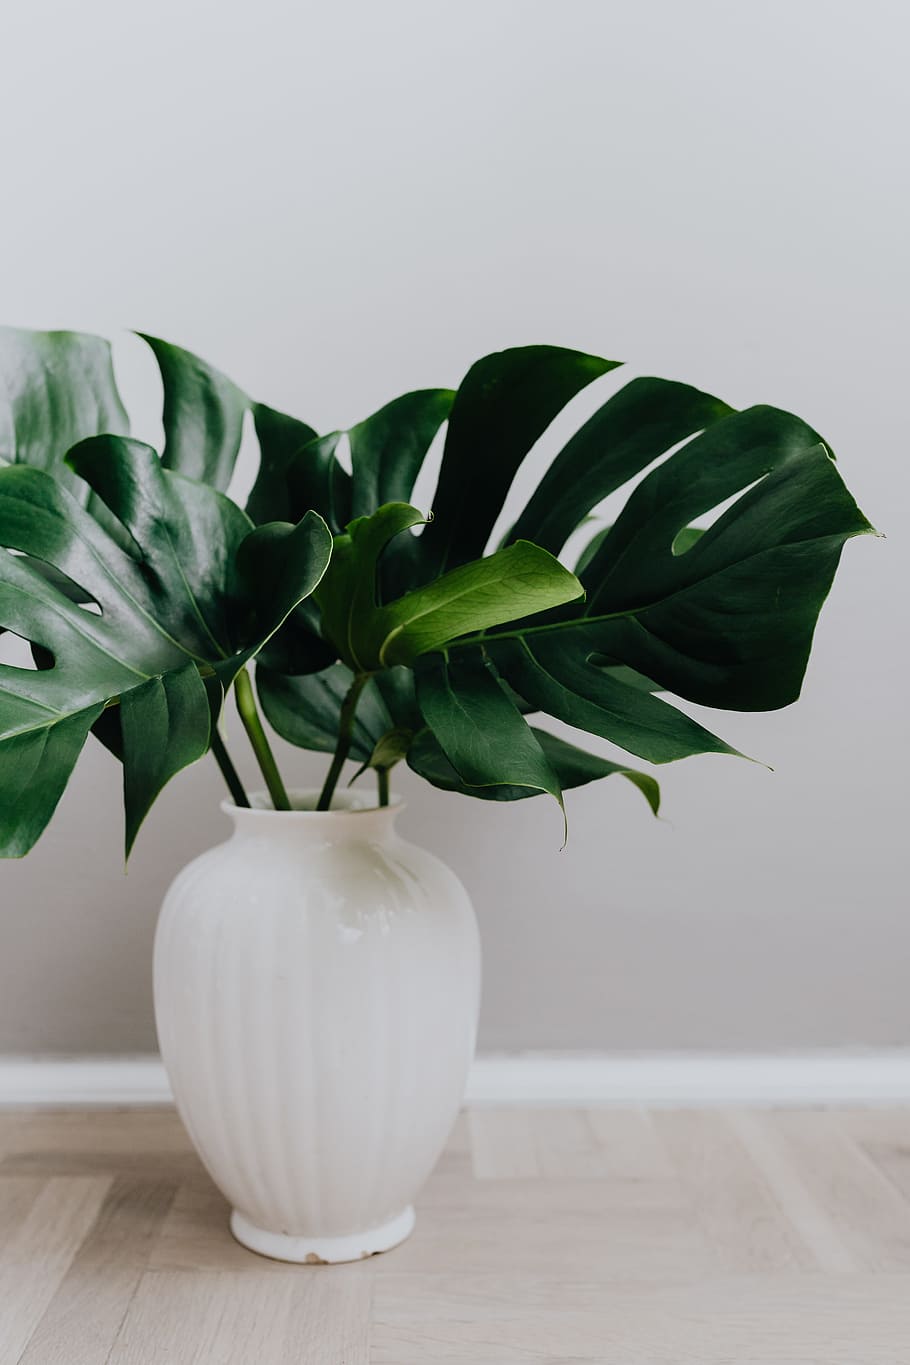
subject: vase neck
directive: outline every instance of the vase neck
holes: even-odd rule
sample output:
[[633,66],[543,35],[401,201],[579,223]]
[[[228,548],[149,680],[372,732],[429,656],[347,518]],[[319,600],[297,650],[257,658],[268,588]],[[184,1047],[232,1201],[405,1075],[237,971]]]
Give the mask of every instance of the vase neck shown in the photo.
[[288,811],[276,811],[263,793],[252,793],[250,808],[241,807],[225,800],[221,807],[234,823],[234,839],[265,838],[301,846],[331,843],[384,843],[395,837],[395,821],[404,805],[399,801],[381,808],[350,792],[336,793],[331,811],[315,810],[319,792],[295,790],[288,793],[294,808]]

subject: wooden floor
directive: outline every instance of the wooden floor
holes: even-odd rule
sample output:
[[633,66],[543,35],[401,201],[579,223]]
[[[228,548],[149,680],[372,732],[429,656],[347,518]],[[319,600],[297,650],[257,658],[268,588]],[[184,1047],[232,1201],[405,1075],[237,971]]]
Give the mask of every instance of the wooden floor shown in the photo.
[[228,1235],[225,1204],[205,1175],[172,1111],[0,1115],[0,1365],[430,1365],[434,1362],[640,1365],[905,1365],[910,1361],[910,1111],[665,1112],[475,1110],[463,1117],[424,1195],[412,1239],[394,1251],[351,1266],[294,1268],[266,1261],[240,1248]]

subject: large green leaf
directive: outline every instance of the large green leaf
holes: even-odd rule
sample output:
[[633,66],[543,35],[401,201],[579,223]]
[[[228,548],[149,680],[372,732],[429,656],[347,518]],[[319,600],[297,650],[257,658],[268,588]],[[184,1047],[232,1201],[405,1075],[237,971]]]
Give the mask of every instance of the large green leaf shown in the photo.
[[192,353],[158,338],[140,334],[153,351],[160,370],[164,392],[163,417],[165,436],[162,463],[169,469],[222,490],[229,484],[240,447],[244,415],[249,405],[247,396],[225,375]]
[[[217,491],[165,471],[151,448],[123,438],[98,437],[79,444],[68,456],[70,467],[102,498],[127,535],[130,553],[48,473],[22,465],[0,469],[0,594],[0,625],[31,642],[53,665],[40,671],[0,666],[0,773],[17,764],[32,771],[24,809],[19,784],[11,780],[0,789],[0,851],[8,856],[27,852],[54,810],[89,729],[106,707],[130,696],[121,722],[129,842],[161,785],[208,746],[210,712],[202,676],[228,684],[239,667],[251,658],[323,572],[332,547],[329,531],[315,515],[301,533],[284,538],[286,590],[267,599],[244,580],[237,566],[238,553],[253,529],[244,514]],[[249,572],[261,554],[263,583],[273,582],[279,545],[258,541],[241,557]],[[38,561],[49,564],[80,588],[83,602],[74,601],[37,568]]]
[[471,655],[450,659],[441,654],[431,654],[422,659],[417,669],[417,691],[421,712],[444,753],[466,787],[508,786],[529,788],[550,794],[562,806],[562,790],[558,776],[534,734],[487,664]]
[[557,553],[591,509],[676,444],[730,414],[732,410],[720,400],[687,385],[654,378],[641,378],[631,381],[601,407],[577,432],[552,462],[510,534],[510,539],[526,538]]
[[433,506],[434,520],[421,537],[422,579],[426,580],[450,566],[481,557],[521,461],[561,410],[582,388],[620,363],[557,347],[531,346],[495,353],[477,362],[461,383],[452,406],[439,480]]
[[[565,791],[611,775],[622,775],[641,791],[655,815],[659,813],[660,795],[658,782],[649,775],[588,753],[536,727],[531,727],[532,732],[557,776],[561,789]],[[540,795],[540,790],[532,787],[503,785],[472,787],[464,782],[446,756],[431,729],[425,728],[413,738],[406,758],[411,769],[440,789],[489,800],[512,801]]]
[[514,688],[537,709],[585,731],[607,739],[650,762],[662,763],[709,751],[734,755],[737,751],[671,705],[643,689],[637,682],[627,683],[589,661],[575,639],[567,646],[561,631],[489,641],[485,651]]
[[409,393],[393,401],[351,429],[348,434],[352,461],[352,517],[369,516],[385,503],[409,502],[417,475],[436,433],[449,414],[455,394],[452,390],[436,389]]
[[[291,489],[289,483],[289,468],[305,448],[318,439],[315,431],[305,423],[262,404],[255,404],[252,409],[256,433],[260,447],[260,460],[257,476],[246,506],[247,513],[256,524],[279,520],[294,520]],[[308,506],[321,511],[320,503],[328,500],[316,494]],[[331,456],[338,441],[335,436],[329,451]]]
[[195,663],[191,661],[122,693],[119,706],[124,775],[126,851],[128,856],[141,824],[157,796],[171,778],[204,755],[209,747],[211,721],[208,695]]
[[339,533],[350,519],[351,497],[351,477],[338,462],[335,454],[342,434],[336,431],[317,438],[306,425],[260,404],[252,409],[261,452],[260,469],[247,505],[247,511],[255,521],[286,520],[296,521],[308,510],[316,510],[335,533]]
[[[358,577],[354,554],[338,556],[335,601],[323,611],[322,631],[352,666],[381,669],[390,663],[413,665],[422,654],[448,646],[449,664],[437,675],[436,720],[443,710],[441,681],[463,659],[496,664],[499,687],[517,710],[540,710],[658,763],[700,752],[735,753],[727,743],[653,693],[661,689],[691,701],[728,709],[773,709],[798,697],[816,622],[846,538],[870,530],[815,430],[791,414],[763,406],[735,413],[722,401],[687,385],[651,378],[634,380],[606,401],[556,456],[506,538],[517,549],[523,539],[556,552],[599,503],[631,480],[641,479],[612,525],[599,530],[581,555],[577,570],[587,597],[531,612],[513,598],[500,623],[468,624],[475,602],[458,594],[461,584],[482,589],[485,574],[502,568],[501,552],[481,558],[517,468],[542,431],[576,392],[612,364],[555,348],[531,347],[487,357],[472,368],[454,398],[431,522],[419,535],[400,535],[384,549],[377,591],[374,551],[368,576]],[[415,451],[428,444],[429,432],[410,412],[407,397],[377,413],[389,430],[362,446],[353,480],[353,503],[364,513],[385,487],[368,473],[371,460],[385,461],[389,447],[402,449],[407,483],[417,476]],[[359,634],[353,623],[370,619],[370,632]],[[457,708],[454,688],[446,703]]]
[[26,464],[53,472],[84,502],[89,490],[73,478],[62,462],[67,451],[78,440],[103,432],[126,435],[130,425],[116,386],[109,343],[95,336],[65,331],[38,332],[0,326],[0,463]]
[[[353,674],[344,664],[338,663],[320,672],[292,677],[275,672],[260,663],[257,669],[257,687],[264,714],[276,732],[289,742],[303,748],[332,753],[338,740],[338,721],[341,705],[353,682]],[[374,678],[364,688],[356,711],[350,752],[351,758],[367,763],[380,737],[394,725],[393,718]]]
[[[798,697],[816,622],[846,539],[872,530],[846,489],[827,450],[800,420],[774,409],[758,408],[726,418],[657,467],[637,488],[581,577],[589,592],[583,606],[549,622],[527,622],[510,634],[538,653],[544,640],[549,658],[581,680],[581,698],[604,686],[584,663],[594,654],[624,664],[688,700],[729,709],[762,710],[787,705]],[[739,491],[742,495],[683,553],[673,551],[681,529]],[[505,675],[521,691],[511,669],[522,669],[522,656],[499,660]]]

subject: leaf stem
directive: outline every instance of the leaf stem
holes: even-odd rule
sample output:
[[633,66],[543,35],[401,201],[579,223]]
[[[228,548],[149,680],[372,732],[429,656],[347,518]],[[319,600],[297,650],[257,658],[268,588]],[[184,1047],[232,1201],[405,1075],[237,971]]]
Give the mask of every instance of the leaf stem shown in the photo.
[[354,720],[358,700],[365,685],[371,675],[367,673],[357,673],[343,701],[340,712],[338,738],[331,764],[316,806],[317,811],[326,811],[330,809],[333,795],[351,746]]
[[211,737],[211,750],[228,788],[230,794],[236,805],[240,807],[249,807],[250,803],[240,778],[214,722],[213,723]]
[[237,707],[268,789],[274,809],[287,811],[291,809],[290,801],[257,709],[252,684],[246,668],[241,668],[235,679],[235,688]]
[[378,804],[381,807],[388,807],[390,798],[389,779],[390,770],[387,768],[377,768]]

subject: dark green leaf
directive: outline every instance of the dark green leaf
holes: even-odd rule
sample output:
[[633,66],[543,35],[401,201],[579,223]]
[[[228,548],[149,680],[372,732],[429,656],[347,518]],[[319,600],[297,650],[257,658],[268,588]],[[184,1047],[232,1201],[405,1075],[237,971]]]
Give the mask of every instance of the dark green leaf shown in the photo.
[[[0,857],[21,857],[29,852],[52,816],[83,746],[90,728],[102,710],[102,703],[50,720],[37,705],[28,718],[20,712],[21,728],[2,735],[0,746]],[[4,667],[0,665],[0,726],[6,718],[8,675]],[[3,584],[0,580],[0,603],[3,595]]]
[[[252,410],[260,451],[260,462],[257,477],[246,506],[247,513],[257,525],[274,520],[289,521],[298,520],[303,511],[315,509],[331,524],[331,506],[327,490],[320,487],[300,510],[295,505],[299,489],[295,491],[293,504],[289,479],[289,468],[294,460],[305,448],[318,439],[315,431],[305,423],[262,404],[254,404]],[[332,443],[329,453],[333,453],[338,435],[329,438]]]
[[63,459],[68,449],[81,439],[103,432],[127,435],[130,424],[115,383],[109,342],[94,336],[65,331],[37,332],[0,326],[0,463],[26,464],[55,473],[83,503],[89,491],[64,468]]
[[320,633],[320,612],[310,599],[298,607],[264,647],[260,657],[262,662],[273,671],[293,676],[323,671],[338,659],[337,651],[333,645],[324,639]]
[[566,723],[606,739],[650,762],[663,763],[705,752],[736,754],[736,750],[664,701],[635,686],[631,686],[586,660],[583,637],[579,633],[566,640],[562,631],[536,636],[488,641],[487,650],[499,670],[532,706]]
[[283,622],[302,600],[310,596],[326,572],[332,552],[332,536],[324,520],[316,512],[308,511],[296,525],[282,522],[268,523],[251,532],[240,545],[237,557],[238,566],[247,583],[253,604],[255,620]]
[[[731,709],[762,710],[787,705],[798,697],[816,621],[846,538],[871,529],[843,484],[832,459],[811,430],[797,418],[774,409],[756,408],[724,419],[670,457],[640,483],[581,576],[589,595],[580,610],[564,609],[557,620],[524,623],[507,633],[534,644],[546,638],[552,658],[575,669],[583,701],[603,688],[593,671],[578,672],[589,659],[627,666],[689,701]],[[739,498],[702,534],[695,534],[689,524],[744,488]],[[510,676],[514,661],[501,661],[506,676],[521,692],[522,684]]]
[[676,444],[732,413],[729,405],[690,386],[654,378],[639,378],[630,382],[600,408],[557,455],[510,533],[510,539],[526,538],[558,554],[567,539],[592,508]]
[[[269,723],[283,739],[300,747],[331,753],[337,744],[340,708],[354,678],[346,665],[338,663],[321,672],[297,677],[290,677],[275,673],[260,664],[256,671],[257,688],[263,711]],[[367,763],[378,740],[394,723],[375,684],[371,679],[361,694],[356,714],[350,756]]]
[[[658,783],[649,775],[616,764],[586,752],[533,726],[532,731],[558,778],[560,787],[565,791],[611,775],[623,775],[642,792],[655,815],[659,812],[660,796]],[[511,801],[541,795],[540,789],[520,786],[469,787],[460,777],[446,756],[431,730],[427,728],[417,734],[409,747],[407,761],[412,769],[438,788],[488,800]]]
[[[34,772],[27,802],[12,779],[0,788],[0,846],[24,853],[52,813],[89,727],[99,721],[103,707],[142,687],[138,715],[155,715],[159,738],[165,699],[172,738],[158,755],[144,755],[124,729],[122,746],[130,808],[130,838],[154,795],[155,774],[166,780],[209,724],[187,682],[186,666],[227,683],[278,626],[295,599],[292,591],[260,608],[237,576],[235,561],[241,541],[253,529],[245,515],[218,492],[163,470],[150,448],[122,438],[100,437],[79,444],[69,456],[73,469],[93,484],[128,535],[130,554],[50,474],[21,464],[0,469],[0,619],[0,625],[27,639],[53,666],[37,671],[0,666],[0,761],[5,772],[14,760]],[[47,562],[81,589],[79,602],[55,585],[35,565]],[[295,562],[301,596],[316,569],[307,570],[295,540]],[[324,526],[320,536],[323,566],[329,538]],[[176,709],[185,701],[191,713]],[[141,772],[128,770],[138,760]]]
[[244,414],[249,406],[249,399],[230,379],[192,353],[165,341],[140,333],[152,350],[158,363],[164,390],[163,416],[165,439],[162,461],[166,468],[219,489],[226,489],[232,476],[241,441]]
[[187,664],[148,681],[124,693],[119,708],[122,735],[126,824],[126,853],[130,852],[142,822],[161,790],[174,775],[203,756],[209,747],[211,717],[206,689],[194,664]]
[[440,654],[431,654],[420,660],[417,670],[417,691],[421,712],[450,763],[466,785],[474,787],[509,786],[529,787],[551,794],[562,808],[562,794],[558,779],[539,742],[488,666],[472,655],[450,660]]
[[385,503],[409,502],[417,475],[435,435],[448,416],[455,394],[452,390],[436,389],[410,393],[394,400],[349,431],[353,482],[352,517],[369,516]]
[[[166,471],[153,448],[138,441],[102,436],[80,443],[68,455],[67,464],[92,487],[131,538],[136,563],[151,598],[156,631],[163,630],[180,639],[182,646],[204,659],[227,658],[234,650],[235,604],[241,595],[236,578],[236,558],[241,542],[253,530],[248,518],[231,500],[212,489]],[[81,561],[71,573],[66,564],[53,561],[84,587],[91,587],[81,576]],[[62,533],[69,542],[68,526],[62,525]]]
[[511,349],[485,357],[474,365],[458,389],[451,411],[439,481],[433,506],[434,520],[421,537],[422,578],[424,582],[448,567],[481,557],[509,488],[524,457],[569,400],[585,386],[620,363],[546,345]]

